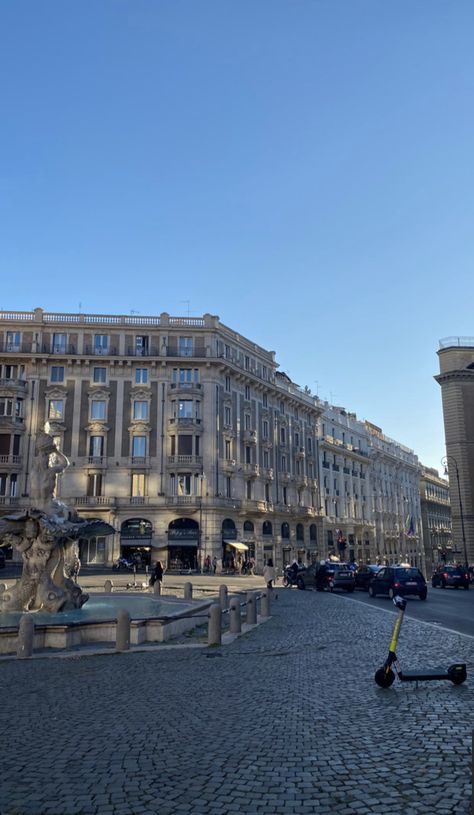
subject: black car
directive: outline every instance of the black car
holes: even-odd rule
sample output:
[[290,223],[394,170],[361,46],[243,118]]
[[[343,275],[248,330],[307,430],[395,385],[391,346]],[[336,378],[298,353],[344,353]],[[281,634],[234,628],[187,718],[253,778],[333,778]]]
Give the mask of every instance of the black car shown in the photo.
[[5,568],[6,558],[5,559],[5,554],[2,548],[0,548],[0,569],[3,568]]
[[299,572],[296,579],[298,588],[303,589],[310,587],[315,588],[319,591],[340,589],[350,592],[354,591],[355,583],[354,574],[347,564],[327,562],[314,564]]
[[382,594],[388,594],[391,599],[397,595],[404,596],[417,596],[422,600],[426,600],[427,594],[427,586],[426,581],[420,570],[414,567],[404,566],[394,566],[390,567],[383,567],[374,575],[370,581],[368,591],[371,597]]
[[456,566],[440,566],[435,572],[432,577],[432,587],[442,586],[443,589],[449,586],[456,588],[462,587],[467,590],[469,589],[469,584],[470,580],[468,571]]
[[369,583],[372,578],[382,567],[376,564],[369,564],[361,566],[356,572],[355,575],[355,588],[358,589],[368,590]]

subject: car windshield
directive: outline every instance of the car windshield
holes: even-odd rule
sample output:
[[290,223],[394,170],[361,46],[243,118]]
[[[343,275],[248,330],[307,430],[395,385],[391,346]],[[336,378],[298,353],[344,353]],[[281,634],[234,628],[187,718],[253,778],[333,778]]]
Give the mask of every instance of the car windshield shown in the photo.
[[422,576],[417,568],[404,568],[402,569],[396,569],[395,572],[397,578],[418,578]]
[[452,574],[458,575],[462,573],[462,570],[458,567],[447,567],[445,570],[447,573]]

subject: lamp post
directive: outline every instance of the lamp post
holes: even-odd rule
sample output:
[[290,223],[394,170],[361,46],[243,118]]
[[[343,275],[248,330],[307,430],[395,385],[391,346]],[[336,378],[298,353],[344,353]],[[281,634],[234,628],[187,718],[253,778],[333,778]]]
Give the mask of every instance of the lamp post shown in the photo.
[[449,475],[448,464],[452,462],[455,468],[457,484],[461,523],[462,533],[462,537],[465,565],[467,569],[468,565],[467,549],[465,533],[463,509],[460,486],[459,471],[457,461],[452,455],[447,455],[440,460],[445,469],[445,475]]

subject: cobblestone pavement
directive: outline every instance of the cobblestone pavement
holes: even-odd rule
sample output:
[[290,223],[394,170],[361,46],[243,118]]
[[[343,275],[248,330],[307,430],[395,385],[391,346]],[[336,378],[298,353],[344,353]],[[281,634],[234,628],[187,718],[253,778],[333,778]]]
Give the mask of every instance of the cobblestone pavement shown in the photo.
[[144,653],[6,662],[0,665],[4,693],[0,815],[225,815],[330,813],[467,814],[470,810],[470,737],[474,722],[474,640],[405,619],[398,654],[404,667],[444,665],[463,658],[468,664],[468,681],[458,688],[449,683],[395,684],[388,691],[376,688],[373,673],[385,658],[394,617],[335,595],[279,589],[270,620],[222,649],[177,648]]

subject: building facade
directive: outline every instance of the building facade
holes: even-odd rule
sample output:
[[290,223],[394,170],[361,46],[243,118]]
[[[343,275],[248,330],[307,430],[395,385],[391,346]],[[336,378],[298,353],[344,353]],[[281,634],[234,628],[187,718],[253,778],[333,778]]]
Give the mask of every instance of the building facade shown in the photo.
[[222,324],[217,317],[207,314],[200,318],[174,318],[165,313],[155,317],[105,315],[53,314],[37,309],[33,312],[0,313],[1,344],[0,411],[0,509],[6,513],[14,506],[28,506],[29,468],[36,431],[47,429],[71,464],[58,480],[58,497],[87,517],[101,517],[116,529],[114,536],[81,543],[83,562],[111,564],[120,554],[140,553],[145,563],[160,558],[170,568],[201,568],[209,555],[221,564],[253,557],[259,570],[270,556],[278,567],[298,556],[309,562],[318,556],[321,532],[321,502],[318,479],[318,420],[322,410],[319,401],[278,372],[274,355]]
[[423,538],[427,572],[429,576],[442,563],[451,562],[454,558],[452,542],[451,513],[449,494],[449,485],[447,481],[439,476],[438,470],[432,468],[422,467],[420,477],[420,491]]
[[452,519],[453,549],[456,559],[468,564],[474,563],[474,338],[455,337],[441,340],[438,352],[440,372],[435,378],[441,387],[446,447],[447,454],[446,458],[449,475],[449,488]]

